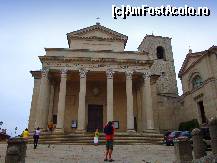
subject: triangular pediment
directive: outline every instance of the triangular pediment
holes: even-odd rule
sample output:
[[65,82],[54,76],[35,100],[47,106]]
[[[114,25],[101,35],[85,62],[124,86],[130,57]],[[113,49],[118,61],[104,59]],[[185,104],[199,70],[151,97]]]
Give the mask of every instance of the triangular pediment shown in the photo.
[[181,77],[182,73],[184,72],[194,63],[204,54],[200,52],[201,53],[188,53],[185,59],[179,72],[178,76]]
[[67,36],[73,38],[71,37],[91,38],[95,38],[112,39],[117,39],[122,40],[126,43],[128,38],[127,36],[112,30],[103,26],[98,23],[97,24],[92,26],[75,31],[68,33]]
[[110,39],[114,38],[118,39],[119,37],[116,36],[111,34],[107,33],[106,32],[99,29],[94,30],[90,31],[89,31],[85,33],[80,34],[79,36],[84,37],[89,37],[94,38],[92,37],[101,38],[110,38]]
[[214,46],[211,47],[207,50],[199,52],[191,53],[193,52],[189,50],[189,52],[186,56],[186,57],[178,74],[178,77],[181,78],[182,78],[182,76],[185,72],[189,70],[191,66],[195,65],[202,57],[208,54],[208,55],[212,53],[216,54],[217,50],[217,46],[212,45]]
[[197,58],[201,57],[199,55],[197,56],[191,56],[187,58],[187,61],[184,67],[184,69],[188,69],[192,64],[193,63],[199,59]]

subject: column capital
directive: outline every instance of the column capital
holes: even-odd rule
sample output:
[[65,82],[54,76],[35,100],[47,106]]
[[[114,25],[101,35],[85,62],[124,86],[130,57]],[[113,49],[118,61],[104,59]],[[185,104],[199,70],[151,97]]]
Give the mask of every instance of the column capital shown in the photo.
[[47,77],[48,75],[49,69],[47,68],[42,68],[41,71],[42,77]]
[[143,72],[143,75],[142,75],[144,79],[147,79],[151,77],[151,75],[150,71]]
[[63,78],[67,77],[67,74],[68,70],[66,69],[61,69],[61,78]]
[[80,68],[79,70],[80,78],[86,78],[86,73],[87,75],[88,70],[83,68]]
[[133,71],[131,70],[127,70],[125,71],[126,77],[126,79],[132,80]]
[[110,68],[106,70],[106,73],[107,79],[113,79],[113,74],[116,72],[112,71],[114,70]]

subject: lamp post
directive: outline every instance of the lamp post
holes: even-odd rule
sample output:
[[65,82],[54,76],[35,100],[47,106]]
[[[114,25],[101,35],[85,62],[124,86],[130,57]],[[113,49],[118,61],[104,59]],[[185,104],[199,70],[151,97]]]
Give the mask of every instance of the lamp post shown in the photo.
[[1,131],[1,126],[4,124],[2,123],[4,122],[0,121],[0,129]]
[[19,128],[15,127],[15,136],[17,131],[17,129]]

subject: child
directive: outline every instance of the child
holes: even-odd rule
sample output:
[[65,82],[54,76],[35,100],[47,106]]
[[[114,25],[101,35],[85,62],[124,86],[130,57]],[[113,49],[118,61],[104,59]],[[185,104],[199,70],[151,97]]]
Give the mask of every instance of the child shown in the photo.
[[99,134],[98,127],[95,132],[94,139],[94,145],[98,145],[99,139]]
[[29,134],[30,136],[28,129],[27,128],[23,131],[22,136],[25,140],[28,140]]

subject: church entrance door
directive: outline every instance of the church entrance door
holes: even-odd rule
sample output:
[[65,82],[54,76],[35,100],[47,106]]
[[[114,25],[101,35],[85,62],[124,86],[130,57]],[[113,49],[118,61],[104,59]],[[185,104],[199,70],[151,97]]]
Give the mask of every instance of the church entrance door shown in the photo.
[[97,129],[95,128],[98,128],[100,132],[101,131],[103,130],[103,105],[88,105],[88,124],[87,131],[89,132],[93,132]]

